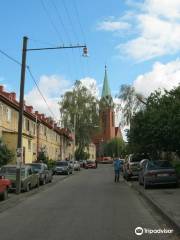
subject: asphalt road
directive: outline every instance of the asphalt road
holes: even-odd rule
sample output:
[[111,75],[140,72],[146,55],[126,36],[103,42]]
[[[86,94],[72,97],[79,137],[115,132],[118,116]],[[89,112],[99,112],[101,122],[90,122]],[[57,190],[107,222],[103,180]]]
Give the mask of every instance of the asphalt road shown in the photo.
[[0,240],[65,240],[120,240],[147,239],[172,240],[179,239],[172,234],[144,234],[140,236],[136,236],[134,232],[135,228],[138,227],[153,229],[160,229],[169,228],[161,218],[143,201],[139,195],[134,191],[121,179],[120,183],[113,183],[113,170],[111,165],[101,165],[96,169],[84,170],[56,183],[56,184],[49,186],[38,193],[34,194],[10,209],[0,213]]

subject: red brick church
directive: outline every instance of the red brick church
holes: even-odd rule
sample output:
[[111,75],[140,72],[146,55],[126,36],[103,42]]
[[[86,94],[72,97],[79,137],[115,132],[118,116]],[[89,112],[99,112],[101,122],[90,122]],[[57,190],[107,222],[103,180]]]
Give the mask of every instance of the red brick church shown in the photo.
[[103,155],[103,153],[101,152],[103,144],[116,137],[120,137],[121,138],[122,136],[120,128],[115,126],[115,112],[114,108],[115,108],[109,85],[107,73],[107,68],[105,65],[105,71],[103,87],[102,93],[100,101],[99,109],[100,127],[100,133],[96,136],[95,136],[93,141],[96,146],[96,152],[97,150],[96,156],[99,157]]

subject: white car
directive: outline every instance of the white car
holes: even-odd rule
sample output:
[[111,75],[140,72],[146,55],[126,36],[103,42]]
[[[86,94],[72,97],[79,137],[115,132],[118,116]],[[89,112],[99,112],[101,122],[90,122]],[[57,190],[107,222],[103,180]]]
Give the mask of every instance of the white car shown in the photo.
[[74,170],[79,171],[80,171],[81,167],[80,169],[80,165],[79,161],[74,161]]

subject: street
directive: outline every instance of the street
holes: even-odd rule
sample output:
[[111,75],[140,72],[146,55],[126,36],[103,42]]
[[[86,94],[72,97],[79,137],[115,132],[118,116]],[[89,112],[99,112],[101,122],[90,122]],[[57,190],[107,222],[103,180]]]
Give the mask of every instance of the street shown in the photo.
[[152,209],[141,198],[136,192],[131,189],[121,176],[120,183],[114,183],[113,170],[112,165],[99,165],[97,169],[83,170],[56,183],[40,192],[29,197],[15,206],[0,213],[0,240],[11,240],[15,239],[24,240],[57,240],[61,239],[66,240],[110,240],[153,239],[157,239],[161,240],[166,239],[173,240],[179,239],[172,234],[144,234],[141,236],[136,236],[134,232],[136,227],[155,229],[173,229],[169,226],[166,226],[161,217],[154,213]]

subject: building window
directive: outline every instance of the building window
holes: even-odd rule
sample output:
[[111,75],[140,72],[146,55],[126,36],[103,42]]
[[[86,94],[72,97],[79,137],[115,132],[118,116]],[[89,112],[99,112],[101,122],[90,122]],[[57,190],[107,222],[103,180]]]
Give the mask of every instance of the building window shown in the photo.
[[31,151],[31,140],[28,140],[28,150]]
[[25,121],[26,131],[29,131],[30,129],[30,122],[27,118]]
[[11,115],[12,113],[10,108],[7,108],[6,110],[7,116],[6,114],[7,118],[7,121],[10,122],[11,120]]
[[33,134],[36,135],[36,124],[34,122],[33,127]]

